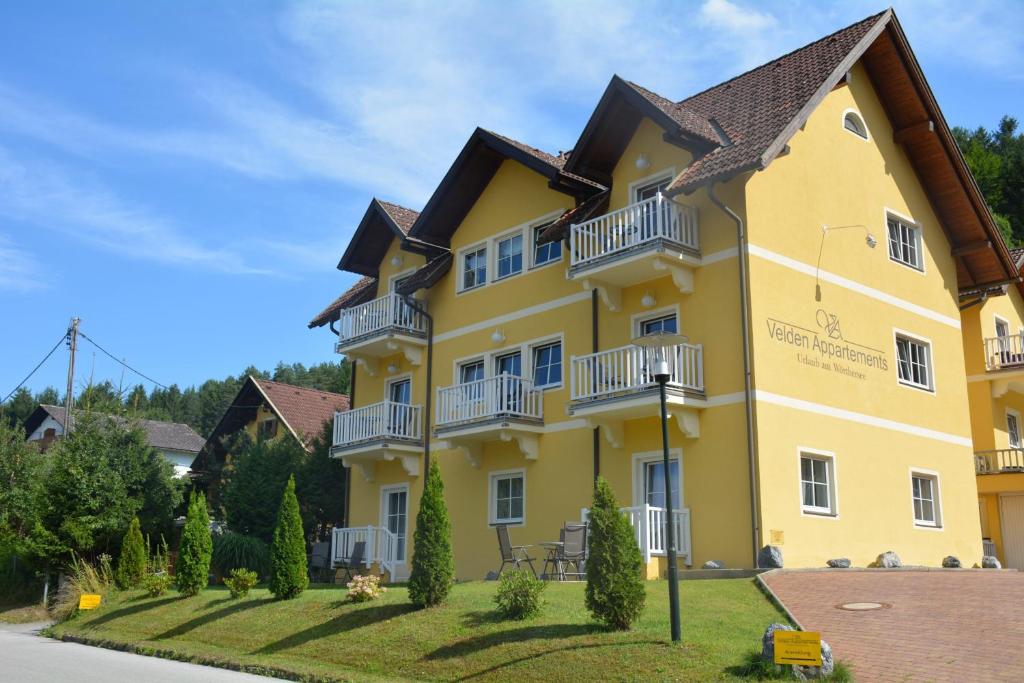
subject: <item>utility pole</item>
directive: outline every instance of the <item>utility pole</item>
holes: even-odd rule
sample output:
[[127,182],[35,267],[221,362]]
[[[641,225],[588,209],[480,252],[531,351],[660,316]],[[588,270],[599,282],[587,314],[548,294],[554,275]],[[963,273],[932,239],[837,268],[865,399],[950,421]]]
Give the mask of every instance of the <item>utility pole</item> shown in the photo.
[[74,378],[75,360],[77,345],[77,338],[80,319],[76,317],[71,319],[71,322],[68,333],[68,344],[70,353],[69,358],[66,401],[65,407],[64,436],[68,435],[72,429],[72,421]]

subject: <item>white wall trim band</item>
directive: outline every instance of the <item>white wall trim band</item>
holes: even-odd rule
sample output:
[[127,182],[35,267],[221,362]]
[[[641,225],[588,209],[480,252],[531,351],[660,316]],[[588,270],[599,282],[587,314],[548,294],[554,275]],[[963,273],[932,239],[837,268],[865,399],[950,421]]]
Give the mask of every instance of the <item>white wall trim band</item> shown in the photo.
[[816,270],[814,266],[799,261],[750,243],[748,250],[750,254],[813,277],[817,274],[819,279],[839,286],[889,304],[959,330],[961,326],[960,320],[929,309],[868,286],[824,270]]
[[435,343],[441,342],[474,332],[485,330],[492,327],[582,301],[589,301],[592,295],[588,290],[577,293],[532,306],[465,326],[434,335]]

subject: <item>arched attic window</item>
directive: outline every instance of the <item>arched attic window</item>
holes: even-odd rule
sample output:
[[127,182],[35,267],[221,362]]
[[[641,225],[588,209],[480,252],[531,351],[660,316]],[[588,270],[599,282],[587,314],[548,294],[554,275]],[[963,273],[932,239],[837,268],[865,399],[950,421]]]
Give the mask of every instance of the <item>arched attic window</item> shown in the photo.
[[843,127],[848,131],[864,140],[868,140],[868,132],[865,123],[859,114],[853,110],[845,110],[843,117]]

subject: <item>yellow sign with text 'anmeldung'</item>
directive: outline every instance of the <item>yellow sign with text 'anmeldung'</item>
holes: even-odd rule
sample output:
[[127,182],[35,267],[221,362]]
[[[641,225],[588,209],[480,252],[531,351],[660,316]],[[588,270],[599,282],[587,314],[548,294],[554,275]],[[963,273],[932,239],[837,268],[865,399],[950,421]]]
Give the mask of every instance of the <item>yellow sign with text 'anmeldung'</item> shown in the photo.
[[84,610],[94,609],[100,606],[101,602],[101,595],[97,594],[81,594],[79,604],[79,609]]
[[820,632],[788,631],[781,630],[774,632],[774,663],[804,666],[815,666],[820,667],[822,663],[821,655]]

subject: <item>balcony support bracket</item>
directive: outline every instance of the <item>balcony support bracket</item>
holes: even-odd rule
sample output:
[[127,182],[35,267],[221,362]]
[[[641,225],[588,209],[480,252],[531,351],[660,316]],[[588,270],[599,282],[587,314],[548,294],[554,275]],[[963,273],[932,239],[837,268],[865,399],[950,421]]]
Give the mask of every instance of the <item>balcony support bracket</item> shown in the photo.
[[589,428],[600,428],[601,432],[610,446],[617,449],[622,448],[624,443],[623,422],[616,420],[609,420],[588,418],[587,423]]
[[581,284],[585,290],[597,290],[602,301],[611,312],[616,312],[621,310],[621,289],[613,285],[589,278],[584,278]]
[[528,460],[537,460],[539,453],[539,440],[536,434],[527,432],[514,432],[502,430],[499,435],[501,440],[505,442],[515,441],[521,454]]
[[693,270],[668,261],[661,258],[653,260],[653,267],[655,271],[668,271],[672,278],[674,284],[682,294],[692,294],[694,290],[694,285]]
[[399,342],[394,340],[390,340],[386,344],[387,348],[395,352],[401,352],[405,358],[407,362],[415,366],[420,366],[422,362],[422,349],[413,345]]
[[467,462],[473,467],[479,469],[482,461],[482,443],[478,442],[460,442],[455,447],[462,452]]
[[692,409],[678,408],[670,408],[670,412],[676,420],[679,428],[683,435],[689,438],[698,438],[700,435],[700,421],[698,411]]
[[366,372],[369,376],[377,376],[379,369],[378,359],[365,356],[358,354],[348,353],[347,356]]

